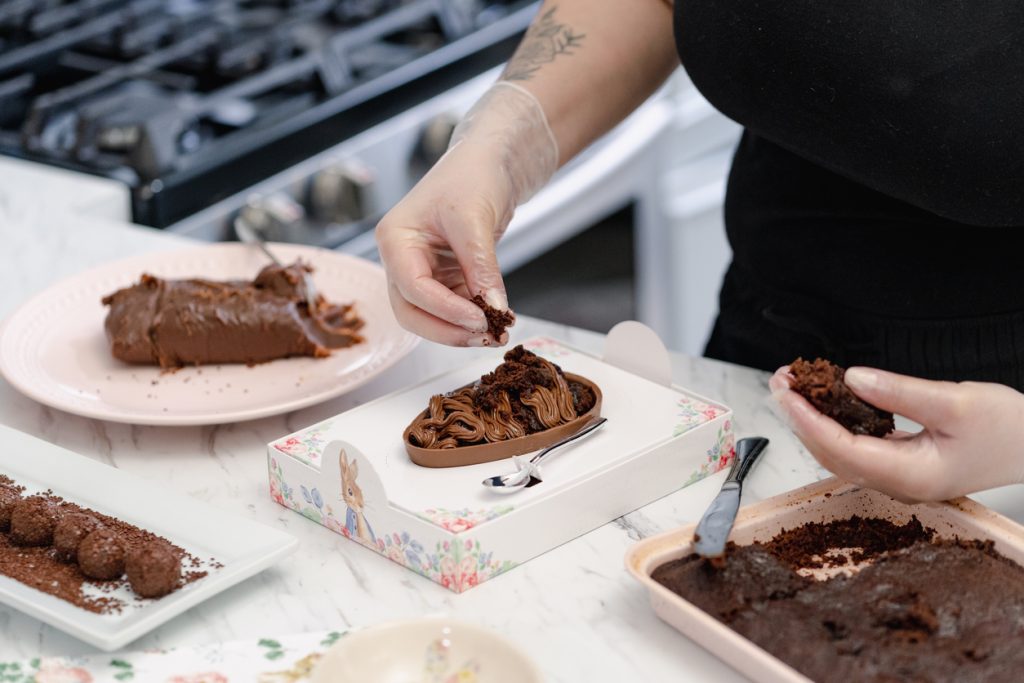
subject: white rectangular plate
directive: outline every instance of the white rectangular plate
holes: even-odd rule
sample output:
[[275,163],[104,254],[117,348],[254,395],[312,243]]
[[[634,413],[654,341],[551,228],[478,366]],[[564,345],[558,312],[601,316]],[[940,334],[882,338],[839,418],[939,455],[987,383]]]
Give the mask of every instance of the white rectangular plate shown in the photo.
[[33,492],[48,489],[71,502],[120,519],[164,537],[200,559],[214,558],[224,566],[211,570],[209,575],[163,598],[130,603],[121,614],[95,614],[5,576],[0,576],[0,601],[103,650],[118,649],[206,599],[270,566],[297,547],[297,540],[283,532],[218,509],[184,495],[172,493],[158,482],[144,480],[5,426],[0,426],[0,471]]

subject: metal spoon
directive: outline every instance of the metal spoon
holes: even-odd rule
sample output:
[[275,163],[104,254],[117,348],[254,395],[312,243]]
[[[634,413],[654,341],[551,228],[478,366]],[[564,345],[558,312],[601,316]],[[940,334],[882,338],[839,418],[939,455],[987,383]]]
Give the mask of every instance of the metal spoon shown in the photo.
[[[259,230],[251,224],[250,220],[246,218],[245,212],[237,214],[233,222],[234,231],[241,242],[256,245],[276,266],[283,268],[287,268],[269,249]],[[317,293],[311,275],[303,269],[302,274],[308,309],[311,315],[317,311]]]
[[517,472],[487,478],[481,484],[499,493],[511,493],[521,489],[533,486],[541,482],[539,466],[552,452],[593,432],[607,422],[607,418],[597,417],[585,424],[581,429],[558,442],[546,448],[525,462],[522,456],[514,456],[513,461],[517,467]]

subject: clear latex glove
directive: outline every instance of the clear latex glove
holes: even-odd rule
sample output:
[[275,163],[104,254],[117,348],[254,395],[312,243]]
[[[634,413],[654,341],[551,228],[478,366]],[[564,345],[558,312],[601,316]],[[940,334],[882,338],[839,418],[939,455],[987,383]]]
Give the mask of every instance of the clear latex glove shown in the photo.
[[789,367],[783,367],[770,379],[770,388],[794,432],[823,466],[844,480],[880,491],[906,503],[943,500],[990,488],[1024,482],[1024,395],[1008,387],[990,383],[930,381],[867,368],[849,368],[844,381],[862,400],[908,418],[924,427],[918,433],[896,432],[885,438],[855,435],[818,411],[790,388]]
[[471,109],[455,131],[448,151],[414,188],[378,223],[376,237],[388,278],[391,303],[399,322],[407,329],[433,341],[456,346],[481,346],[506,343],[507,335],[497,341],[489,336],[483,311],[468,300],[478,294],[498,310],[508,310],[507,296],[495,252],[496,243],[507,227],[517,205],[525,201],[549,180],[558,166],[558,149],[539,102],[527,91],[512,83],[498,82]]

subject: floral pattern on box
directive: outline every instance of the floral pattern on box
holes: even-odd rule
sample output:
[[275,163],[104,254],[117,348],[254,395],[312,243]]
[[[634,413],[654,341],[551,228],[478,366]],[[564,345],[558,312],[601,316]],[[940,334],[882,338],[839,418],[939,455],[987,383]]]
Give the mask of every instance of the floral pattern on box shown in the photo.
[[544,337],[539,337],[523,343],[524,348],[538,355],[549,359],[563,357],[569,355],[570,351],[562,344],[552,339]]
[[311,427],[300,433],[274,443],[274,448],[279,451],[315,467],[319,467],[326,442],[324,437],[332,425],[334,420],[327,420]]
[[240,680],[249,683],[299,683],[309,680],[313,667],[325,651],[344,635],[343,630],[291,636],[277,639],[267,638],[223,644],[219,643],[189,648],[147,650],[114,655],[101,654],[77,657],[49,657],[20,661],[0,662],[0,681],[7,683],[119,683],[128,681],[144,683],[233,683]]
[[347,537],[351,538],[351,534],[344,523],[338,517],[330,504],[326,504],[322,496],[317,488],[308,489],[305,485],[300,485],[298,491],[289,485],[284,477],[282,469],[276,458],[272,458],[270,469],[270,494],[273,500],[279,504],[294,511],[311,520]]
[[[364,546],[403,566],[456,592],[461,592],[514,567],[515,562],[495,560],[492,553],[483,551],[478,541],[438,541],[433,552],[428,552],[422,543],[412,538],[407,531],[394,532],[375,537],[375,543],[364,542],[353,534],[346,523],[339,519],[330,505],[325,503],[318,489],[299,486],[298,491],[287,483],[280,464],[272,457],[270,471],[270,495],[277,503],[347,538],[361,542]],[[447,519],[449,524],[472,523],[459,515],[466,512],[476,525],[511,511],[513,506],[501,506],[476,513],[457,511],[446,517],[447,511],[433,510],[443,519]]]
[[457,593],[467,590],[516,566],[515,562],[495,560],[492,552],[483,552],[479,541],[437,541],[433,552],[428,552],[421,543],[411,538],[406,531],[378,538],[377,551],[389,559]]
[[686,481],[684,487],[692,484],[727,467],[735,456],[735,439],[732,429],[731,420],[726,420],[719,429],[716,442],[706,453],[707,459],[698,470],[694,471]]
[[680,420],[673,428],[673,438],[688,431],[694,427],[714,419],[726,412],[725,408],[712,404],[706,403],[690,397],[682,397],[677,402]]
[[442,508],[432,508],[416,514],[421,518],[426,520],[452,533],[460,533],[468,530],[513,511],[515,506],[509,505],[502,505],[491,508],[473,510],[466,508],[458,510],[450,510]]

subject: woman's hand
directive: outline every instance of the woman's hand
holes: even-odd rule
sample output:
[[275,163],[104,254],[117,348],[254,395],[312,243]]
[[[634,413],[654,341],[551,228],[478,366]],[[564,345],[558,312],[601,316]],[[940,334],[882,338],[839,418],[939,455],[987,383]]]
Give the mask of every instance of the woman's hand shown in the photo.
[[449,150],[401,202],[385,215],[377,228],[376,237],[389,282],[390,299],[398,321],[409,330],[434,341],[455,346],[482,346],[506,343],[507,337],[491,339],[483,311],[468,300],[480,294],[489,305],[503,311],[509,307],[495,251],[496,243],[509,224],[515,208],[547,181],[557,168],[558,150],[537,100],[522,87],[499,82],[477,103],[456,129]]
[[790,389],[788,368],[783,367],[771,378],[770,387],[797,436],[821,464],[843,480],[880,491],[906,503],[944,500],[981,490],[1024,481],[1024,395],[1004,385],[969,382],[958,383],[930,381],[867,368],[849,368],[844,381],[862,399],[878,407],[904,416],[924,426],[919,433],[897,432],[884,439],[854,435],[812,407],[805,399]]
[[494,308],[507,309],[507,299],[495,256],[495,243],[507,227],[514,209],[548,181],[559,165],[613,127],[654,92],[678,65],[673,37],[670,7],[660,0],[624,3],[618,0],[546,0],[498,82],[476,103],[456,130],[450,151],[380,223],[376,235],[388,277],[390,296],[398,320],[406,328],[429,339],[451,345],[482,345],[505,342],[488,337],[483,313],[467,300],[479,293]]
[[451,151],[435,165],[413,190],[385,216],[377,227],[376,238],[388,277],[390,301],[397,318],[405,328],[433,341],[454,346],[484,346],[493,342],[504,343],[507,339],[493,340],[487,334],[487,323],[482,310],[468,300],[479,293],[493,307],[504,310],[509,306],[495,252],[495,244],[510,220],[514,205],[496,162],[485,151],[460,148]]

